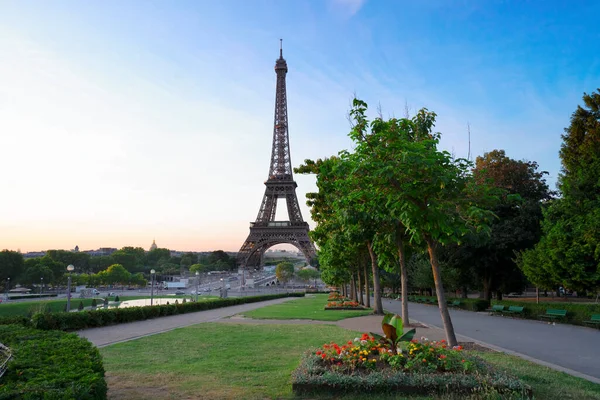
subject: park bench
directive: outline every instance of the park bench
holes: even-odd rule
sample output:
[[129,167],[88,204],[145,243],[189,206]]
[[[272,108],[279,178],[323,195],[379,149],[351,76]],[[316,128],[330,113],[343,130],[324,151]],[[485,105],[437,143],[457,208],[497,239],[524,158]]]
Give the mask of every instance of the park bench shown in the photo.
[[437,305],[437,299],[433,299],[430,298],[426,299],[426,303],[429,304],[433,305]]
[[504,311],[505,307],[504,305],[493,305],[492,307],[485,310],[491,314],[494,313],[501,313]]
[[543,319],[553,320],[565,318],[567,314],[567,310],[555,309],[547,309],[545,314],[540,315],[539,317]]
[[524,307],[522,306],[510,306],[508,310],[503,311],[503,313],[509,314],[513,314],[522,315],[524,311]]
[[600,327],[600,314],[593,314],[590,320],[584,321],[583,320],[584,324],[588,324],[593,326]]
[[459,300],[449,301],[448,303],[448,306],[453,307],[458,307],[456,308],[460,307],[461,303],[461,301]]

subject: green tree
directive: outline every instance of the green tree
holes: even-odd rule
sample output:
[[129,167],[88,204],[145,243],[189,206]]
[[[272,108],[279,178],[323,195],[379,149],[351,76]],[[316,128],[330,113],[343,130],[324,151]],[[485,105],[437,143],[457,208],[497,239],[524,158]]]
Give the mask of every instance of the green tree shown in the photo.
[[297,270],[296,276],[297,278],[304,282],[309,282],[317,279],[321,276],[320,275],[319,271],[311,268],[303,268],[298,271]]
[[497,189],[499,201],[492,209],[496,217],[491,224],[489,233],[481,234],[473,232],[465,237],[464,243],[459,246],[449,246],[448,251],[458,252],[449,258],[461,263],[457,269],[467,268],[482,285],[485,299],[490,301],[492,291],[496,291],[499,300],[503,293],[521,290],[525,284],[525,280],[515,262],[515,254],[532,247],[538,242],[541,234],[540,222],[542,218],[542,203],[550,199],[551,193],[543,177],[547,172],[539,172],[537,162],[519,161],[507,157],[503,150],[494,150],[476,158],[476,164],[473,174],[477,183],[489,185]]
[[2,250],[0,253],[0,283],[4,286],[9,277],[13,283],[17,283],[17,277],[23,273],[24,269],[24,260],[22,254],[18,252],[7,250]]
[[181,259],[180,265],[185,268],[188,268],[193,264],[197,262],[198,258],[194,253],[188,252],[183,255]]
[[170,250],[165,248],[157,248],[150,251],[146,254],[146,264],[152,267],[155,267],[159,265],[159,260],[163,259],[165,264],[170,257]]
[[366,116],[367,104],[355,98],[351,112],[355,125],[350,135],[356,145],[355,152],[360,175],[371,176],[370,186],[373,192],[385,194],[387,217],[393,217],[406,228],[406,234],[412,242],[425,243],[432,270],[440,312],[448,342],[454,346],[457,342],[445,297],[438,253],[442,245],[459,242],[470,229],[485,230],[492,214],[477,206],[474,199],[485,201],[489,199],[484,186],[475,185],[468,172],[471,165],[468,160],[454,158],[450,153],[437,149],[441,134],[432,132],[436,114],[425,109],[420,110],[413,118],[391,119],[385,122],[381,117],[369,122]]
[[113,264],[106,270],[105,277],[107,283],[112,284],[119,284],[123,285],[128,284],[131,278],[131,274],[120,264]]
[[26,285],[37,285],[41,284],[42,279],[46,284],[50,283],[54,281],[54,276],[52,270],[48,267],[40,263],[38,258],[37,263],[25,263],[30,265],[25,268],[25,270],[19,278],[19,283]]
[[142,272],[145,261],[145,250],[140,247],[124,247],[111,254],[112,260],[117,264],[122,265],[125,269],[131,273],[136,272]]
[[285,285],[285,284],[291,280],[294,275],[294,266],[292,263],[288,262],[282,262],[277,265],[275,272],[277,279]]
[[189,267],[189,269],[190,273],[194,274],[195,272],[204,273],[202,272],[207,272],[209,271],[206,266],[205,266],[201,264],[194,264]]
[[597,291],[600,287],[600,209],[600,88],[597,91],[583,96],[584,107],[579,105],[571,117],[570,125],[562,136],[563,142],[560,152],[562,168],[558,183],[561,197],[552,201],[544,212],[542,227],[543,237],[534,249],[525,252],[520,259],[523,271],[530,280],[545,285],[555,284],[577,291]]

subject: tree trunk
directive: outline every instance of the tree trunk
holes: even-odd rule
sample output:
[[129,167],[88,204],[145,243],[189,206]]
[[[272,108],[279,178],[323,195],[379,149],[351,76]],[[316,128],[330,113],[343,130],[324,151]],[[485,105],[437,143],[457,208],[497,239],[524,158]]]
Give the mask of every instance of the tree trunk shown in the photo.
[[539,287],[536,287],[536,304],[539,304]]
[[436,251],[437,243],[430,237],[426,237],[425,240],[427,244],[436,289],[439,308],[447,340],[450,346],[457,346],[457,341],[446,301],[445,294],[441,277],[438,258]]
[[351,289],[352,295],[352,300],[356,302],[358,300],[357,297],[357,296],[356,277],[354,273],[352,273]]
[[501,301],[503,297],[502,291],[498,290],[496,292],[496,299],[499,301]]
[[365,262],[363,263],[364,273],[365,286],[366,298],[366,307],[371,308],[370,299],[369,281],[368,274],[367,263]]
[[468,290],[466,286],[463,286],[462,288],[462,292],[461,296],[463,299],[467,299],[468,298],[468,294],[467,292]]
[[483,279],[483,289],[484,294],[483,299],[487,301],[491,301],[492,294],[492,290],[491,285],[492,287],[491,277],[487,277]]
[[374,301],[375,305],[374,310],[374,314],[383,315],[382,297],[381,296],[380,283],[378,267],[377,262],[377,258],[372,248],[370,240],[367,244],[369,252],[371,258],[371,262],[373,277],[374,289],[373,287],[374,295]]
[[358,282],[359,294],[359,303],[360,305],[364,305],[363,290],[362,282],[361,277],[361,272],[360,269],[357,273]]
[[401,308],[402,315],[401,315],[403,323],[406,327],[410,326],[409,322],[408,301],[408,279],[406,267],[405,262],[405,251],[402,237],[397,231],[396,242],[398,251],[400,271],[401,283],[401,294],[402,310]]

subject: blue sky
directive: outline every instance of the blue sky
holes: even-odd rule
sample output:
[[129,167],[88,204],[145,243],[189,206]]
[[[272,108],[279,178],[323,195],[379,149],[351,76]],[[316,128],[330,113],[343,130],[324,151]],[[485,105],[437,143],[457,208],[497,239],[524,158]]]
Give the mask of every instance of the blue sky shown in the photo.
[[[248,234],[248,222],[255,219],[264,190],[271,148],[275,85],[274,62],[278,55],[279,38],[284,38],[284,56],[288,62],[288,99],[292,161],[295,167],[305,159],[325,157],[349,147],[347,112],[354,94],[371,104],[373,116],[379,103],[385,116],[403,116],[406,104],[412,112],[424,106],[438,113],[437,130],[443,133],[443,146],[458,156],[467,156],[467,122],[471,128],[471,153],[475,156],[494,149],[505,149],[509,157],[537,161],[553,187],[560,168],[558,153],[561,135],[583,94],[600,87],[600,55],[599,1],[385,1],[381,0],[235,1],[0,1],[0,168],[4,189],[0,201],[0,247],[27,251],[61,248],[135,245],[148,248],[154,237],[160,246],[183,250],[237,250]],[[296,176],[304,219],[311,218],[303,194],[315,189],[313,177]]]

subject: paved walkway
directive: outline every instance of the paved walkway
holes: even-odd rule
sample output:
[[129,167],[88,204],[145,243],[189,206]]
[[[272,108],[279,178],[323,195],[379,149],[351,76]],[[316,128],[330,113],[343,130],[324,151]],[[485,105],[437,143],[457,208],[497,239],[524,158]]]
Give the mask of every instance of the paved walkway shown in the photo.
[[277,304],[297,298],[292,297],[278,299],[272,300],[226,307],[216,309],[176,315],[97,328],[86,329],[76,332],[82,337],[86,338],[98,347],[102,347],[113,344],[168,331],[178,328],[192,325],[204,322],[213,322],[236,314],[270,305]]
[[[456,333],[461,336],[457,340],[479,342],[493,348],[523,356],[533,361],[553,367],[562,367],[564,371],[600,383],[600,330],[591,328],[562,324],[550,325],[546,322],[527,320],[498,316],[491,316],[487,313],[458,310],[450,310],[451,316]],[[441,317],[437,306],[420,304],[410,302],[409,307],[409,317],[433,327],[442,328]],[[401,302],[384,299],[384,309],[401,314]]]

